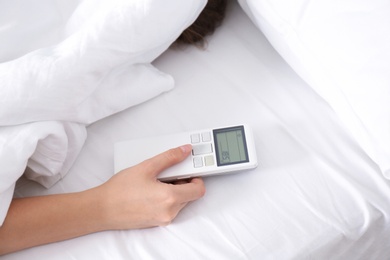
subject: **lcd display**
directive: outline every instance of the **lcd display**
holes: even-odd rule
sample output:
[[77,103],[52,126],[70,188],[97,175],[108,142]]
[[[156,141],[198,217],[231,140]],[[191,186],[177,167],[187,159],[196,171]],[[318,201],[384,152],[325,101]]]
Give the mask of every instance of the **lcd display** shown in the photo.
[[242,126],[227,128],[213,130],[215,148],[217,161],[217,165],[221,166],[242,163],[249,161],[246,143],[245,136],[244,127]]

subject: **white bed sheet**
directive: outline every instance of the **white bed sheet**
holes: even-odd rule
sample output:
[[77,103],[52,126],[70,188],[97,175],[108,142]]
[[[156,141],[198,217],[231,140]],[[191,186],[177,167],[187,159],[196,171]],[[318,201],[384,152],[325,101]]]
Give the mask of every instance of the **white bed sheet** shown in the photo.
[[25,196],[77,191],[99,185],[113,175],[113,144],[120,140],[244,122],[253,127],[260,165],[257,169],[228,176],[209,177],[205,179],[207,193],[203,198],[187,206],[170,226],[141,230],[101,232],[70,240],[38,247],[7,255],[3,259],[269,259],[383,259],[390,255],[390,220],[390,188],[377,166],[347,133],[334,112],[327,103],[299,78],[275,51],[234,1],[228,9],[227,18],[223,25],[210,39],[207,49],[203,51],[192,47],[179,50],[169,50],[153,64],[176,79],[175,89],[145,103],[99,121],[88,127],[88,137],[79,158],[66,177],[49,190],[23,179],[18,182],[15,196]]

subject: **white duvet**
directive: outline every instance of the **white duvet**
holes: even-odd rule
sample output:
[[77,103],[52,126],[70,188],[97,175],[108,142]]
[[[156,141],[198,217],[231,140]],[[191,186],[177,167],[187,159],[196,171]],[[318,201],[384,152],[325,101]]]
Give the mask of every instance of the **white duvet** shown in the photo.
[[171,89],[174,83],[172,77],[159,71],[149,63],[158,56],[193,22],[205,4],[204,0],[183,1],[171,0],[162,2],[155,0],[133,1],[129,0],[57,1],[51,4],[46,0],[34,1],[33,12],[26,12],[17,8],[21,4],[29,5],[28,1],[19,0],[15,1],[0,1],[0,9],[3,14],[0,30],[0,40],[2,47],[0,70],[0,166],[0,225],[4,219],[13,194],[15,182],[23,174],[47,187],[59,180],[70,168],[82,147],[86,137],[86,125],[147,100]]

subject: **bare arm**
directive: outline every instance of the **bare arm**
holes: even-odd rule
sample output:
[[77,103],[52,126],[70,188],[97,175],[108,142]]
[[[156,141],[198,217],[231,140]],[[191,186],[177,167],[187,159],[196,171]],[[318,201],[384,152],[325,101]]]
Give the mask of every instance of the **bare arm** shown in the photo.
[[13,199],[5,221],[3,225],[0,229],[0,254],[11,252],[34,246],[63,240],[102,230],[104,230],[105,225],[102,221],[102,214],[101,203],[97,202],[93,195],[94,191],[90,191],[68,194],[18,199]]
[[143,228],[169,224],[186,204],[203,196],[205,191],[203,181],[197,178],[193,179],[189,182],[178,185],[167,184],[159,182],[156,177],[161,171],[185,159],[192,149],[189,145],[167,151],[138,165],[118,173],[105,183],[95,188],[81,192],[75,193],[17,199],[13,200],[4,223],[0,230],[0,255],[35,246],[68,239],[92,233],[106,230]]

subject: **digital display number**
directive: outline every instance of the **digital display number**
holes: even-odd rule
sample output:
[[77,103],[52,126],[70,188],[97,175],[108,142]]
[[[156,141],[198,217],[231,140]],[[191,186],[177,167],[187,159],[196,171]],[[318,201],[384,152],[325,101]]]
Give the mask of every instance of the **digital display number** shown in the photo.
[[213,130],[217,163],[218,166],[237,164],[242,163],[249,162],[248,153],[246,143],[244,128],[243,126],[236,126],[238,127],[233,127]]

